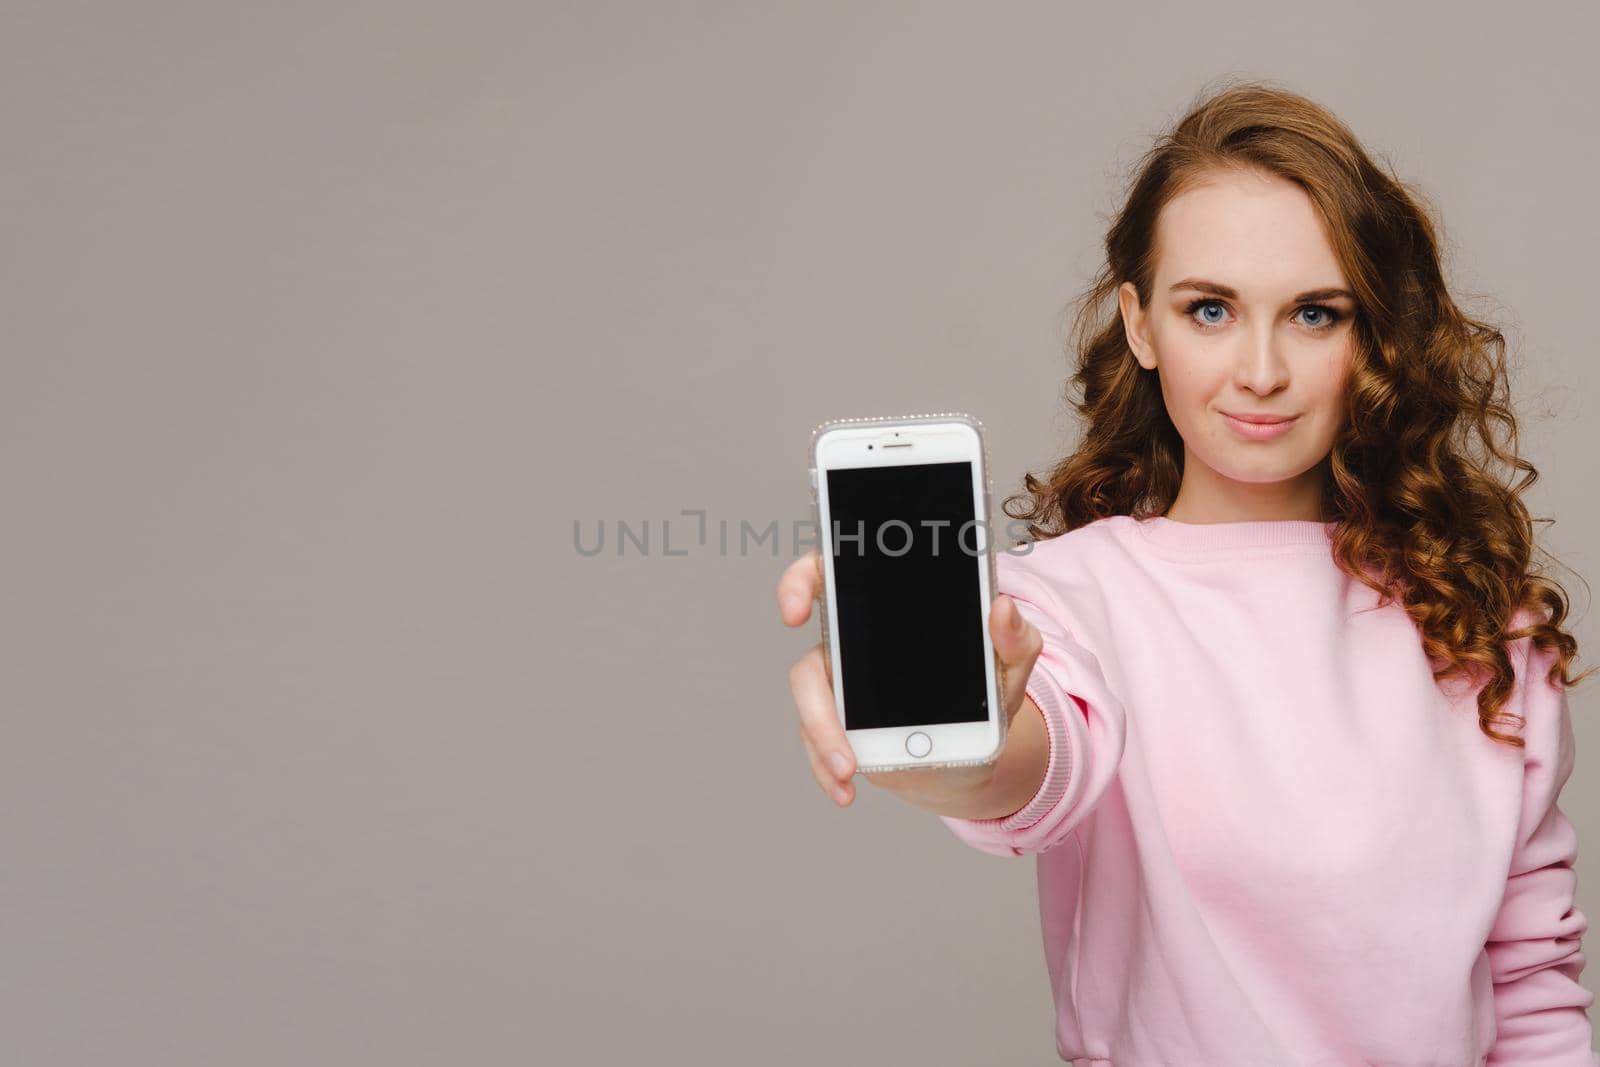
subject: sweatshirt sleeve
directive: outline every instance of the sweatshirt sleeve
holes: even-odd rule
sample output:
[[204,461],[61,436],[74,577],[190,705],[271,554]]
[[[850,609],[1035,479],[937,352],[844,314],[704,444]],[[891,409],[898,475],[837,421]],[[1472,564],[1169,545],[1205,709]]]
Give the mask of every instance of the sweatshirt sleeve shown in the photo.
[[1493,984],[1497,1034],[1487,1065],[1540,1065],[1544,1067],[1600,1067],[1600,1056],[1591,1050],[1593,1036],[1588,1010],[1596,997],[1578,982],[1586,962],[1581,943],[1588,919],[1575,905],[1577,834],[1558,804],[1558,795],[1573,769],[1576,751],[1565,688],[1545,677],[1557,655],[1523,639],[1528,650],[1520,656],[1520,714],[1525,745],[1522,811],[1504,897],[1486,944]]
[[1034,797],[1014,814],[1003,818],[974,820],[939,816],[956,836],[976,849],[1004,857],[1041,853],[1067,839],[1090,812],[1116,775],[1125,743],[1126,725],[1123,705],[1109,690],[1097,657],[1077,641],[1064,623],[1065,612],[1026,556],[1003,553],[996,560],[999,591],[1014,597],[1024,618],[1040,630],[1044,644],[1025,689],[1042,711],[1050,746],[1045,778]]

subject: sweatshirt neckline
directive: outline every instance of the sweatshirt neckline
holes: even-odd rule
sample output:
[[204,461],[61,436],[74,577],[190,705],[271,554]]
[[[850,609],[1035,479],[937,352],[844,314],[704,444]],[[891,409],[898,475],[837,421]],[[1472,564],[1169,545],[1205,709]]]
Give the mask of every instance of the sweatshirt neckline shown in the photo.
[[1336,522],[1298,519],[1236,521],[1216,523],[1186,523],[1160,515],[1134,520],[1134,527],[1146,541],[1170,554],[1181,557],[1206,555],[1240,549],[1257,549],[1302,546],[1325,548],[1331,545]]

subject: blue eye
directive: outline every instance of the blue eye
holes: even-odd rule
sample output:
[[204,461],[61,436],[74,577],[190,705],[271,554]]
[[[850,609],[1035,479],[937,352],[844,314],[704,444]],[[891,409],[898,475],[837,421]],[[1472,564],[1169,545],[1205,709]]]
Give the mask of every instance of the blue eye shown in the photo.
[[1308,305],[1302,310],[1322,316],[1322,321],[1321,325],[1315,322],[1307,322],[1308,326],[1314,329],[1328,328],[1336,320],[1331,309],[1318,305]]
[[[1189,304],[1185,309],[1185,313],[1193,318],[1196,312],[1203,309],[1214,309],[1222,313],[1225,309],[1219,300],[1212,299],[1197,299]],[[1221,319],[1204,318],[1195,322],[1203,328],[1213,328],[1220,324]]]

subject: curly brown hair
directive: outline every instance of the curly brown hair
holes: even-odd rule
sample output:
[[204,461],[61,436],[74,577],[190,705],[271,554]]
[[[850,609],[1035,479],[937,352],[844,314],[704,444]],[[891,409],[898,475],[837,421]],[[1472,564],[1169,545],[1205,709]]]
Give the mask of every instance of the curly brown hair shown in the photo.
[[[1176,498],[1183,474],[1184,444],[1166,409],[1156,371],[1142,368],[1129,348],[1115,294],[1124,280],[1134,283],[1142,306],[1151,306],[1157,219],[1163,204],[1224,168],[1256,170],[1292,181],[1307,193],[1320,214],[1358,306],[1343,428],[1324,460],[1323,516],[1334,523],[1333,550],[1339,568],[1378,592],[1383,606],[1400,601],[1419,629],[1436,680],[1484,678],[1477,698],[1480,729],[1494,740],[1519,748],[1523,738],[1493,728],[1521,717],[1500,714],[1516,685],[1508,642],[1530,635],[1539,648],[1559,652],[1547,681],[1571,687],[1593,671],[1567,676],[1578,642],[1561,627],[1569,606],[1562,586],[1530,569],[1535,522],[1521,497],[1539,473],[1519,452],[1501,331],[1461,311],[1443,280],[1436,229],[1415,190],[1375,165],[1351,131],[1323,106],[1268,81],[1250,81],[1206,94],[1137,161],[1129,192],[1105,234],[1105,262],[1080,297],[1069,348],[1077,357],[1064,396],[1083,421],[1081,442],[1041,480],[1030,473],[1003,509],[1036,539],[1050,538],[1109,515],[1163,515]],[[1521,472],[1514,485],[1501,473]]]

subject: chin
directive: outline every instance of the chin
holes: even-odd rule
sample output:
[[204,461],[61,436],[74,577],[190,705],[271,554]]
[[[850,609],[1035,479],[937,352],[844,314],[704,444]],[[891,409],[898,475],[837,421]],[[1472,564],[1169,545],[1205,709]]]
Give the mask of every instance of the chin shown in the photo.
[[1218,475],[1230,481],[1249,484],[1269,484],[1288,481],[1301,476],[1315,464],[1311,462],[1301,462],[1300,457],[1289,458],[1261,456],[1257,462],[1240,461],[1239,457],[1231,457],[1227,460],[1215,463],[1201,459]]

